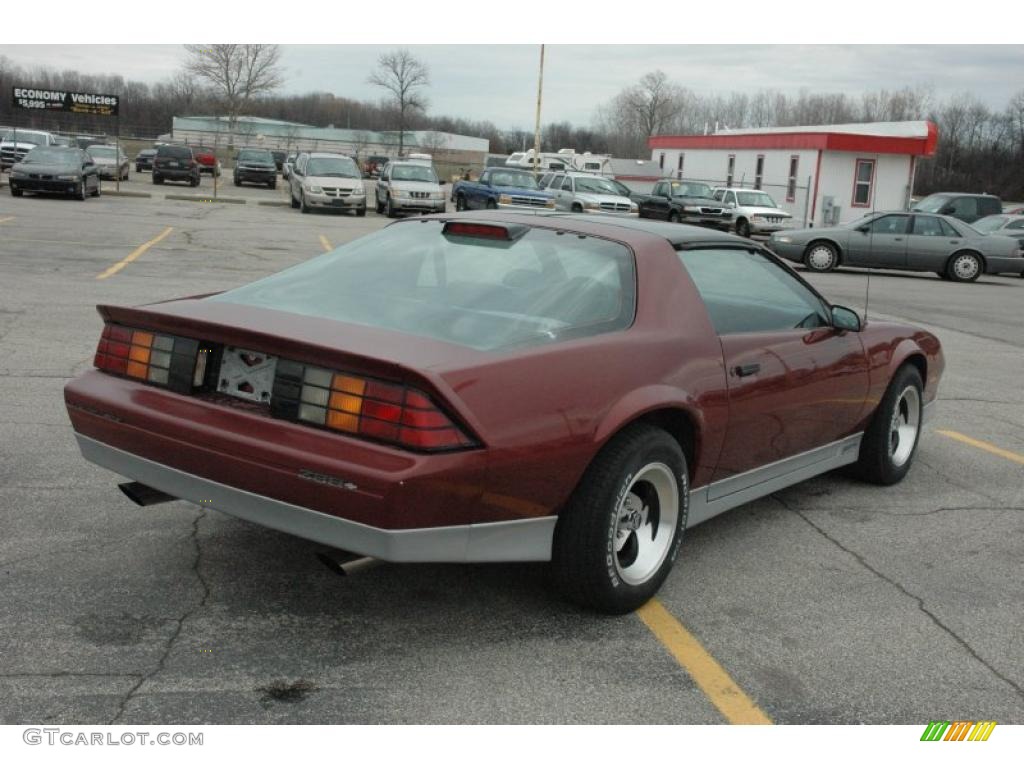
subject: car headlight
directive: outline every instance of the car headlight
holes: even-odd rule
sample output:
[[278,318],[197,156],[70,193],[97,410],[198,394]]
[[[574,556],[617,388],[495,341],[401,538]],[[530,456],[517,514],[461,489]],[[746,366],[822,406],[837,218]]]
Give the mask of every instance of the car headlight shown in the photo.
[[630,203],[630,212],[634,213],[638,212],[639,208],[638,204],[634,203]]
[[696,213],[700,213],[700,206],[692,205],[686,205],[682,207],[685,212]]
[[443,200],[444,196],[443,192],[438,191],[440,192],[432,192],[430,196],[432,198],[430,199],[439,200]]
[[320,186],[312,185],[307,185],[305,188],[308,192],[316,194],[322,193],[322,189]]
[[79,181],[80,177],[76,175],[58,175],[55,179],[62,181]]
[[357,188],[352,191],[351,195],[354,197],[365,197],[366,193],[365,188]]
[[23,179],[28,177],[28,174],[22,171],[11,171],[11,177],[17,179]]
[[583,205],[584,210],[593,210],[597,211],[601,210],[600,204],[596,202],[584,202]]
[[765,219],[764,215],[758,214],[753,214],[750,218],[754,221],[764,221]]
[[545,207],[550,209],[554,209],[556,207],[554,199],[548,199],[545,203]]
[[512,197],[506,194],[501,194],[498,198],[498,203],[501,204],[508,205],[512,204]]

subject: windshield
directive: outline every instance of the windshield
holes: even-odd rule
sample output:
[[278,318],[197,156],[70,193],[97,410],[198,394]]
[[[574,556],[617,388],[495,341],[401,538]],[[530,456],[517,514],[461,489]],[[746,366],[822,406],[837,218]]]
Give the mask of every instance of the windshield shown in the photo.
[[528,189],[538,189],[537,182],[532,174],[523,172],[505,171],[496,171],[491,173],[490,178],[491,183],[496,186],[503,186]]
[[767,193],[761,192],[737,192],[738,201],[741,206],[764,207],[777,208],[776,203]]
[[111,147],[97,146],[90,146],[87,150],[93,158],[109,158],[111,159],[115,157],[115,149]]
[[988,216],[974,222],[970,225],[976,230],[983,233],[991,233],[999,230],[1008,220],[1006,216]]
[[76,165],[80,156],[79,151],[74,149],[52,148],[37,148],[32,150],[27,154],[22,162],[28,164],[71,165]]
[[252,162],[273,163],[273,157],[268,151],[252,150],[243,150],[239,152],[238,159],[239,162]]
[[673,196],[711,198],[713,198],[712,190],[710,186],[702,183],[688,182],[672,182]]
[[843,227],[852,229],[868,223],[880,215],[877,213],[868,213],[856,219],[841,225]]
[[361,178],[358,168],[352,158],[342,157],[331,157],[329,158],[311,158],[308,163],[306,171],[306,176],[329,176],[349,178]]
[[552,230],[532,229],[512,242],[442,234],[443,222],[427,220],[409,224],[397,224],[280,273],[213,297],[208,300],[255,306],[428,337],[481,350],[539,345],[571,337],[587,336],[628,327],[634,314],[634,261],[631,252],[621,244],[584,236],[565,239]]
[[620,195],[619,191],[606,179],[598,177],[575,177],[575,187],[577,192],[585,192],[603,194]]
[[162,146],[157,151],[158,156],[165,157],[169,157],[181,159],[192,158],[192,151],[189,147],[175,146]]
[[938,213],[948,202],[950,198],[946,195],[937,194],[928,196],[913,206],[912,210],[934,213]]
[[391,179],[398,181],[415,181],[437,183],[437,177],[432,167],[420,165],[398,165],[391,168]]
[[46,144],[46,134],[32,131],[24,131],[20,130],[16,132],[12,130],[7,132],[4,136],[2,140],[12,142],[17,138],[17,143],[42,144]]

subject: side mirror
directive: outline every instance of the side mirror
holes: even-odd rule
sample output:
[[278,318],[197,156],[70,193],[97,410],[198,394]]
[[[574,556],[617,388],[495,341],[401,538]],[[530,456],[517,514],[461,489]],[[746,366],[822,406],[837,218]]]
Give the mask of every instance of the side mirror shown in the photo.
[[835,329],[848,331],[859,332],[862,327],[861,319],[856,312],[846,307],[835,305],[831,307],[831,315],[832,325]]
[[439,185],[443,186],[447,184],[447,181],[443,179],[440,179],[439,181]]
[[955,211],[955,206],[949,205],[941,209],[940,213],[944,215],[952,215]]
[[861,225],[856,228],[856,231],[863,233],[861,234],[866,234],[870,231],[870,227],[867,225]]

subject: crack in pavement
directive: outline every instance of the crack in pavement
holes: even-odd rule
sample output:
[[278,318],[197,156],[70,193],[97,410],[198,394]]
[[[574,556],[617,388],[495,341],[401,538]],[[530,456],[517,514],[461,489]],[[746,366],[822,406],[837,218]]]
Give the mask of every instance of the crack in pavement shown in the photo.
[[869,564],[863,556],[843,544],[810,519],[800,510],[791,506],[776,494],[771,494],[770,498],[774,499],[786,509],[800,518],[820,535],[836,547],[851,556],[864,568],[878,578],[891,585],[904,595],[916,602],[918,609],[931,620],[933,624],[943,631],[965,650],[973,658],[995,676],[1013,689],[1021,699],[1024,699],[1024,687],[1002,673],[975,651],[972,646],[951,628],[945,624],[931,611],[925,606],[924,599],[912,593],[900,583]]
[[164,670],[173,646],[181,634],[185,624],[193,615],[204,608],[210,595],[210,587],[200,570],[202,552],[199,536],[199,525],[206,516],[207,511],[204,507],[193,521],[190,539],[194,543],[196,554],[192,566],[193,571],[202,588],[202,596],[197,604],[183,613],[179,618],[175,619],[177,626],[165,644],[164,651],[154,668],[144,675],[126,694],[120,703],[114,716],[107,724],[112,725],[116,723],[123,717],[127,705],[145,683]]
[[44,678],[51,679],[81,677],[118,678],[135,678],[144,677],[143,673],[132,672],[126,673],[99,673],[60,671],[59,672],[37,673],[4,673],[0,674],[0,679],[15,678]]

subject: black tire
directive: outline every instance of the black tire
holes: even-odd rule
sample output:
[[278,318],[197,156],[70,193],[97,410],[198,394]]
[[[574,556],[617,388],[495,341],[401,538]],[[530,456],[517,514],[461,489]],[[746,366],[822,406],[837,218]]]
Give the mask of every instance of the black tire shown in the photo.
[[102,185],[100,181],[97,181],[96,187],[92,193],[92,196],[97,198],[101,196],[101,189]]
[[201,186],[200,185],[200,178],[197,176],[190,180],[190,186],[195,187]]
[[235,176],[233,182],[234,180],[234,186],[239,187],[241,186],[241,183],[237,176]]
[[[892,485],[902,480],[909,470],[918,446],[923,420],[923,383],[918,369],[910,363],[903,365],[893,377],[862,439],[858,460],[853,469],[855,474],[865,481],[879,485]],[[916,419],[916,432],[909,452],[903,460],[899,462],[901,445],[898,438],[894,449],[893,442],[893,428],[897,406],[903,414],[905,406],[907,415]],[[904,394],[910,388],[916,392],[916,406],[907,403]]]
[[299,209],[300,205],[298,201],[290,191],[289,193],[291,208],[294,209]]
[[365,217],[367,212],[367,208],[364,206],[359,208],[358,208],[355,213],[357,217]]
[[460,194],[455,198],[455,208],[457,212],[461,212],[467,210],[466,201],[464,195]]
[[667,219],[669,223],[680,223],[680,217],[678,212],[672,211],[669,215]]
[[136,167],[136,173],[140,173],[143,170],[141,166],[137,164]]
[[380,215],[384,213],[384,206],[380,199],[375,195],[375,212]]
[[392,198],[388,195],[385,202],[385,213],[388,218],[395,218],[397,214],[393,205]]
[[580,204],[576,203],[574,203],[571,207],[572,212],[577,213],[581,213],[583,212],[583,208]]
[[497,210],[497,203],[493,199],[489,199],[486,204],[486,210]]
[[945,271],[937,271],[936,274],[939,278],[945,281],[949,280],[948,276]]
[[14,197],[23,197],[24,191],[20,189],[16,189],[13,187],[11,187],[11,195]]
[[749,222],[745,219],[739,219],[736,224],[736,234],[741,237],[748,238],[750,237],[750,227]]
[[153,184],[158,185],[163,185],[164,181],[163,177],[154,173],[152,179]]
[[275,180],[268,183],[268,186],[270,190],[276,189],[277,183],[276,185],[276,180]]
[[311,209],[307,204],[303,193],[300,189],[300,194],[299,205],[301,213],[306,214],[310,213]]
[[85,201],[88,196],[86,181],[84,177],[81,183],[76,190],[74,195],[75,199],[81,201]]
[[948,279],[957,282],[975,282],[984,271],[984,264],[980,256],[972,252],[963,251],[953,254],[947,263],[946,272]]
[[838,251],[833,244],[823,241],[816,241],[809,244],[805,251],[803,260],[806,267],[812,272],[829,272],[835,269],[839,262]]
[[[567,599],[604,613],[623,614],[641,607],[656,593],[671,569],[683,537],[689,505],[687,463],[679,444],[665,431],[647,424],[636,424],[626,428],[605,445],[591,464],[559,517],[554,538],[551,571],[555,585]],[[674,478],[677,502],[673,527],[664,531],[660,557],[649,563],[650,573],[634,583],[629,583],[624,574],[631,564],[621,564],[624,552],[628,558],[629,546],[637,547],[638,533],[621,531],[624,522],[623,506],[633,491],[644,485],[637,473],[658,466],[659,477]],[[662,513],[659,508],[647,514],[656,515],[651,532],[657,532]],[[620,551],[615,550],[620,531],[624,537]],[[656,506],[651,500],[645,508]]]

